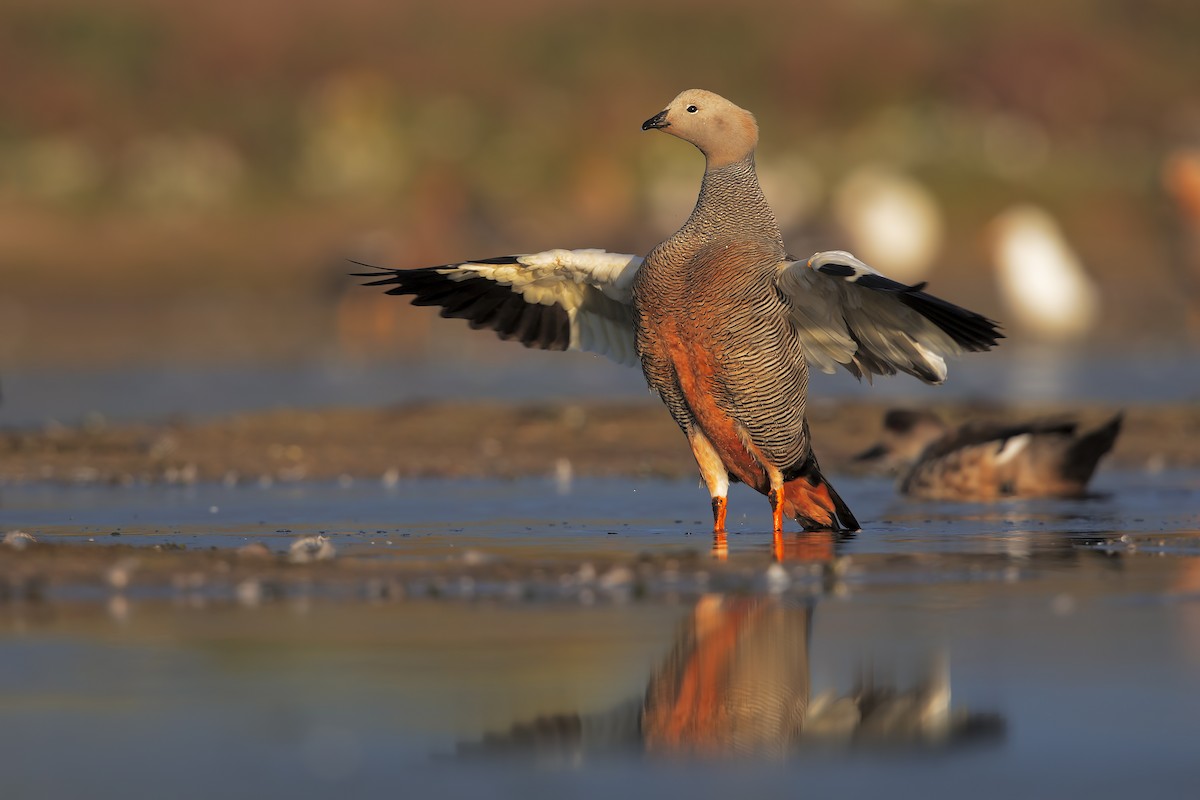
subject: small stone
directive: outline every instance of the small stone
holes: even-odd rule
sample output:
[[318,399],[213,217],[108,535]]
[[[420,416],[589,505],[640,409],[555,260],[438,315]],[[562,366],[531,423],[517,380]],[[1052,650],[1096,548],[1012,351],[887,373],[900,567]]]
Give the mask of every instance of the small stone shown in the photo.
[[21,551],[25,549],[31,544],[36,543],[36,539],[32,535],[20,530],[14,530],[6,533],[3,539],[3,544],[15,550]]
[[337,551],[327,536],[319,535],[307,537],[294,541],[289,549],[288,560],[292,563],[308,563],[333,559]]

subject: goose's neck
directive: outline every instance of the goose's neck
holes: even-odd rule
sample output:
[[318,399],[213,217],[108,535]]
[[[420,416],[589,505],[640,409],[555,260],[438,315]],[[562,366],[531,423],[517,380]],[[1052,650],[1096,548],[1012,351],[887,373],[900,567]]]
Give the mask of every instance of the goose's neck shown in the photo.
[[784,246],[777,221],[763,194],[756,175],[753,153],[741,160],[706,170],[695,208],[676,236],[692,239],[698,245],[722,236],[760,236],[777,242],[782,252]]

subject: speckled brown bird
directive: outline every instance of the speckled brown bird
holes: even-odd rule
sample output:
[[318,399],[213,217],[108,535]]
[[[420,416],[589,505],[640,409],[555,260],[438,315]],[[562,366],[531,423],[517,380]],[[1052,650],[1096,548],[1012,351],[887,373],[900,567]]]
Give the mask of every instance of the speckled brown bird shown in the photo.
[[712,500],[715,533],[725,530],[729,481],[741,481],[769,497],[776,535],[786,514],[808,530],[856,531],[859,522],[822,474],[814,456],[805,411],[809,362],[830,373],[838,364],[858,377],[904,371],[932,384],[946,379],[945,355],[990,349],[1002,335],[993,321],[923,292],[924,284],[909,286],[890,280],[844,251],[826,251],[801,260],[787,254],[778,225],[758,183],[754,159],[759,130],[753,115],[714,93],[695,89],[684,91],[642,125],[643,130],[661,130],[697,146],[707,161],[696,207],[681,228],[644,257],[593,250],[556,250],[409,270],[383,270],[362,275],[394,294],[414,294],[413,304],[442,306],[442,316],[459,317],[535,348],[599,352],[626,363],[640,362],[649,386],[661,397],[688,440]]
[[1111,450],[1122,425],[1120,413],[1098,428],[1081,433],[1074,421],[1036,421],[1017,424],[969,423],[953,429],[932,412],[895,409],[885,414],[882,441],[855,457],[860,464],[898,473],[898,492],[919,499],[986,502],[1019,497],[1078,497],[1087,494],[1087,486],[1101,458]]

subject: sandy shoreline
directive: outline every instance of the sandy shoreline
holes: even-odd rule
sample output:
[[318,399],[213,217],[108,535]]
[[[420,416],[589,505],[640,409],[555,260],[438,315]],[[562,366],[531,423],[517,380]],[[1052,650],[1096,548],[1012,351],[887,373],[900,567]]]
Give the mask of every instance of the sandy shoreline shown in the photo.
[[[567,468],[575,476],[631,476],[692,477],[696,469],[685,441],[662,407],[646,402],[535,404],[465,403],[419,404],[377,409],[282,410],[241,414],[205,422],[95,424],[78,427],[53,426],[38,430],[0,430],[0,484],[42,482],[128,485],[195,482],[260,483],[349,478],[391,481],[414,477],[513,477],[550,474]],[[1125,427],[1106,463],[1110,467],[1151,470],[1200,466],[1200,406],[1191,404],[1125,407]],[[854,471],[849,457],[873,443],[878,433],[885,404],[860,402],[814,403],[809,411],[818,457],[827,473]],[[1016,421],[1048,416],[1078,418],[1085,428],[1098,425],[1121,409],[1098,405],[1083,408],[1046,406],[998,409],[949,404],[935,408],[952,422],[981,419]]]

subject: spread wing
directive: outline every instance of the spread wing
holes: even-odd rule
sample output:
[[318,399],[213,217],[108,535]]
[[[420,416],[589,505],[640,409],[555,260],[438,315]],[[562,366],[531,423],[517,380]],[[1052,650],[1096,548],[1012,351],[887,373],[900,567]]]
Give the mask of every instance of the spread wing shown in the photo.
[[388,295],[413,295],[412,304],[441,306],[440,316],[467,319],[472,329],[491,328],[503,340],[517,339],[527,347],[551,350],[580,350],[605,355],[622,364],[636,364],[631,286],[642,259],[634,255],[611,253],[599,249],[575,250],[556,249],[530,254],[498,257],[416,269],[371,268],[377,271],[353,274],[371,279],[366,286],[389,286]]
[[941,383],[947,375],[945,356],[990,349],[1003,337],[996,322],[922,291],[925,283],[910,286],[889,279],[845,251],[819,252],[810,258],[782,264],[777,280],[779,288],[788,296],[806,359],[823,371],[832,373],[839,364],[858,377],[906,372],[928,383]]

